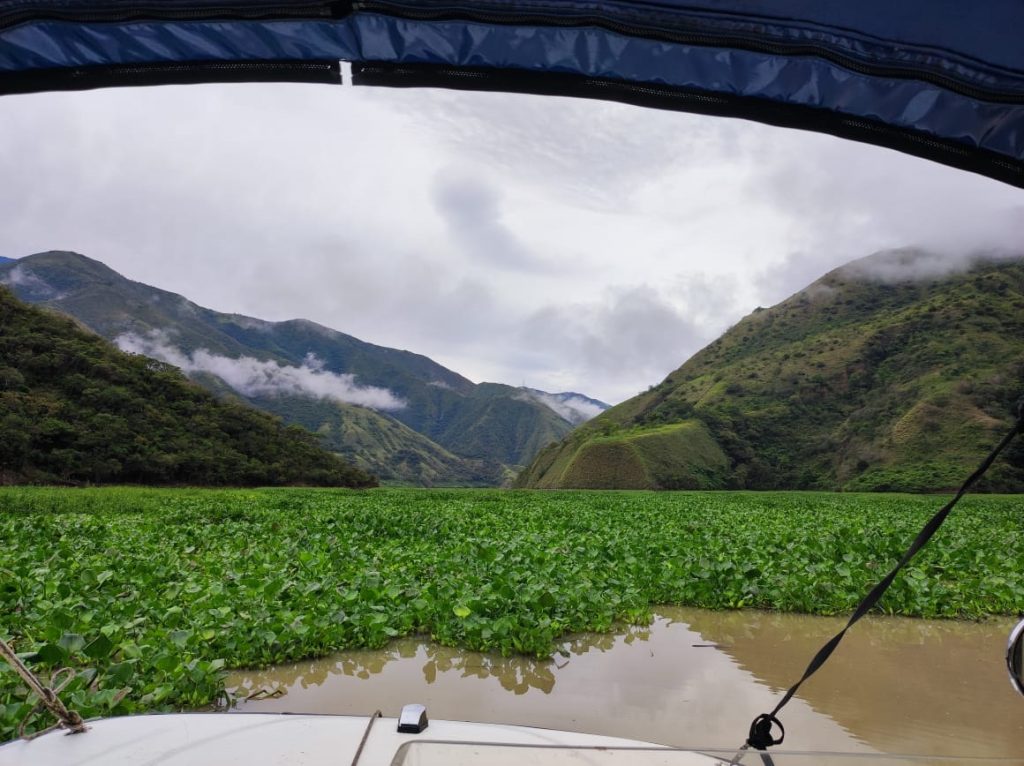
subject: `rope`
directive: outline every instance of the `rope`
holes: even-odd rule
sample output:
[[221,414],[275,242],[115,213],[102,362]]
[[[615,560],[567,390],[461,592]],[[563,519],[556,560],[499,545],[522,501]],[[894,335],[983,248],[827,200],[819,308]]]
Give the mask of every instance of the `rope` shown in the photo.
[[[29,670],[6,642],[0,639],[0,654],[14,669],[30,689],[40,700],[19,727],[19,736],[24,737],[24,729],[29,718],[42,707],[48,710],[58,719],[58,723],[33,736],[37,736],[55,728],[65,728],[70,733],[82,733],[88,729],[78,712],[68,710],[57,695],[75,676],[74,670],[70,668],[61,668],[51,678],[51,687],[45,687],[33,673]],[[71,674],[57,685],[57,680],[66,673]]]
[[370,716],[370,718],[359,745],[354,755],[351,766],[357,766],[370,734],[370,733],[377,718],[382,718],[382,711],[378,709]]
[[[967,491],[983,476],[999,455],[1013,440],[1018,434],[1024,433],[1024,396],[1017,403],[1015,424],[972,474],[967,478],[953,498],[930,519],[895,566],[869,593],[858,606],[844,628],[825,644],[812,659],[801,678],[793,685],[770,713],[764,713],[756,717],[752,723],[746,745],[762,752],[768,747],[782,743],[785,732],[776,715],[792,698],[804,682],[814,674],[828,659],[851,627],[872,609],[892,583],[899,572],[929,541]],[[776,739],[772,733],[772,725],[777,725],[782,733]]]

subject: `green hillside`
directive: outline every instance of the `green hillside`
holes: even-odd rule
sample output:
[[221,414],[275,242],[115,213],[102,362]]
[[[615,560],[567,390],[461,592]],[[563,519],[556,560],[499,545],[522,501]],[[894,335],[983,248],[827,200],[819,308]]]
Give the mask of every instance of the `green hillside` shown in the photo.
[[[834,271],[775,307],[759,308],[648,391],[609,410],[542,452],[516,480],[519,487],[827,489],[919,492],[946,490],[960,483],[1012,422],[1012,405],[1024,391],[1024,260],[978,261],[968,272],[910,280],[906,277],[937,263],[929,254],[910,250],[875,255]],[[1024,449],[1018,444],[990,473],[983,488],[993,491],[1024,491]]]
[[516,485],[547,489],[647,489],[651,488],[680,489],[697,487],[718,488],[725,485],[730,461],[702,424],[694,420],[623,432],[613,431],[593,433],[569,450],[562,444],[551,445],[539,454],[531,466],[518,477]]
[[323,435],[323,445],[390,482],[423,485],[498,485],[526,465],[541,448],[564,437],[575,424],[521,389],[493,384],[478,385],[422,355],[378,346],[303,319],[275,323],[206,309],[181,296],[129,280],[99,262],[74,253],[49,251],[0,265],[0,277],[21,299],[67,313],[110,341],[129,336],[152,339],[190,357],[199,351],[216,357],[215,361],[252,360],[299,368],[313,360],[324,372],[352,376],[353,386],[383,390],[403,406],[380,410],[339,400],[277,391],[273,393],[239,391],[216,373],[214,364],[208,371],[190,371],[190,377],[217,394],[245,402]]
[[373,473],[386,483],[425,486],[496,486],[509,480],[504,465],[494,460],[461,457],[453,454],[428,438],[396,420],[379,414],[370,409],[306,397],[264,397],[247,399],[254,406],[314,431],[321,437],[322,444],[362,469]]
[[118,351],[106,341],[67,318],[22,303],[0,287],[0,483],[131,483],[209,485],[296,485],[361,487],[376,485],[376,479],[321,448],[313,435],[245,406],[219,401],[169,365]]
[[478,459],[495,459],[506,465],[522,467],[542,448],[559,440],[571,430],[571,424],[531,398],[520,393],[519,389],[502,384],[482,383],[476,386],[471,396],[465,398],[461,406],[431,427],[431,433],[440,444],[456,446],[461,453]]
[[455,455],[428,438],[392,418],[368,408],[324,399],[300,396],[242,396],[217,376],[206,373],[194,373],[190,378],[222,399],[248,405],[281,418],[286,423],[297,425],[317,434],[321,445],[361,469],[371,473],[387,484],[419,486],[496,486],[510,482],[516,474],[494,460],[476,460]]

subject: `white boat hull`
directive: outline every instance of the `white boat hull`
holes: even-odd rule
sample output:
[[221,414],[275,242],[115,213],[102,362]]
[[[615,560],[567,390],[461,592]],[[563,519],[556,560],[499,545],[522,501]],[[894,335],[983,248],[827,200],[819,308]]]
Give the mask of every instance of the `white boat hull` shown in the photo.
[[[632,740],[528,727],[435,720],[420,734],[398,733],[397,719],[363,716],[192,713],[188,714],[143,715],[90,721],[87,733],[70,735],[58,730],[31,741],[16,741],[0,747],[0,766],[198,766],[205,763],[221,766],[435,766],[549,764],[638,764],[642,766],[683,766],[714,763],[718,760]],[[622,749],[631,750],[627,758]]]

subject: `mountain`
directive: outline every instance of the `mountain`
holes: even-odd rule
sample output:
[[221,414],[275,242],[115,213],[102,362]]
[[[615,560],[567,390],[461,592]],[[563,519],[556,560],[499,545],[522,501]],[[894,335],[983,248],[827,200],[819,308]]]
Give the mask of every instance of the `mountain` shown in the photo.
[[14,263],[0,265],[0,277],[21,299],[65,312],[123,348],[174,364],[210,390],[248,403],[321,434],[324,445],[391,483],[497,485],[530,461],[540,448],[565,436],[578,421],[562,401],[499,384],[477,384],[421,355],[374,345],[304,319],[274,322],[204,309],[181,296],[126,279],[99,262],[72,252],[50,252],[27,256]]
[[482,486],[498,485],[510,479],[502,465],[495,461],[457,456],[435,442],[398,421],[366,407],[347,405],[311,397],[274,395],[246,397],[245,401],[251,405],[279,416],[287,422],[302,426],[318,434],[323,444],[355,465],[378,476],[390,484]]
[[13,263],[16,259],[9,258],[1,256],[0,257],[0,264],[11,263]]
[[[775,307],[759,308],[648,391],[609,410],[543,451],[516,481],[522,487],[825,489],[876,491],[941,491],[958,486],[1012,423],[1013,404],[1024,391],[1024,259],[978,260],[958,272],[949,260],[925,252],[906,250],[877,254],[835,270]],[[1018,441],[987,476],[984,490],[1024,492],[1024,449]]]
[[189,381],[174,367],[120,351],[66,317],[21,303],[6,289],[0,287],[0,483],[124,483],[214,485],[262,485],[375,486],[376,480],[320,447],[312,435],[245,406],[224,402]]
[[519,391],[550,408],[574,425],[579,425],[595,417],[611,407],[611,405],[576,392],[570,392],[550,393],[525,387],[519,387]]

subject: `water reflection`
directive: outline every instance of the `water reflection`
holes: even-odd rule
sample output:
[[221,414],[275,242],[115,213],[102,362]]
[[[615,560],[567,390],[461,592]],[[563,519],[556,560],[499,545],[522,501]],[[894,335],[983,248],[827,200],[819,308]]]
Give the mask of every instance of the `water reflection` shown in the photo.
[[449,650],[438,651],[439,647],[427,646],[428,661],[423,667],[423,674],[427,683],[431,684],[436,681],[438,673],[458,672],[462,678],[474,677],[481,679],[492,677],[498,680],[502,688],[517,695],[521,695],[532,689],[537,689],[548,695],[555,685],[555,676],[549,664],[522,658],[480,657],[468,657],[464,655],[454,654]]
[[[242,695],[258,690],[285,690],[285,696],[241,705],[244,710],[359,713],[379,707],[392,716],[406,702],[426,703],[433,717],[523,724],[607,734],[682,746],[736,746],[754,715],[772,707],[781,691],[800,675],[815,650],[843,624],[839,619],[747,612],[723,612],[662,608],[652,625],[623,628],[618,633],[571,636],[549,660],[465,652],[418,639],[402,639],[379,651],[351,651],[327,659],[281,666],[265,671],[238,671],[231,680]],[[784,711],[788,748],[856,751],[915,752],[937,755],[1024,755],[1024,705],[1011,691],[1001,666],[1009,622],[971,623],[874,618],[858,623],[828,664]]]
[[390,663],[402,660],[426,659],[421,669],[425,684],[435,684],[439,675],[452,674],[462,678],[495,679],[503,690],[521,696],[533,689],[549,695],[556,684],[556,672],[566,667],[573,656],[580,656],[593,651],[610,652],[620,643],[628,646],[637,641],[648,641],[651,632],[649,626],[621,626],[618,632],[606,634],[587,634],[571,637],[563,641],[553,658],[540,660],[529,657],[479,653],[439,645],[417,638],[396,640],[382,650],[356,650],[326,658],[286,664],[263,670],[237,670],[230,681],[235,694],[242,698],[254,695],[261,701],[272,698],[278,699],[291,690],[321,686],[337,674],[364,681],[383,672]]
[[[1015,701],[1007,683],[1001,655],[1011,621],[999,620],[980,623],[889,618],[873,618],[851,629],[829,662],[800,692],[802,698],[880,750],[939,754],[943,752],[970,753],[979,756],[1024,755],[1024,706]],[[813,653],[845,624],[846,619],[741,612],[709,614],[695,611],[687,616],[690,627],[710,640],[723,644],[723,650],[762,684],[775,691],[783,691],[801,675]]]

